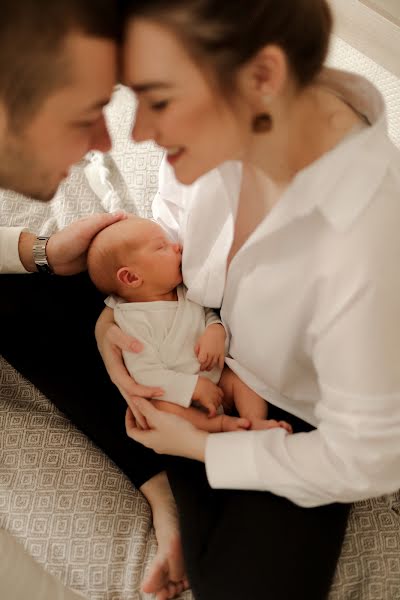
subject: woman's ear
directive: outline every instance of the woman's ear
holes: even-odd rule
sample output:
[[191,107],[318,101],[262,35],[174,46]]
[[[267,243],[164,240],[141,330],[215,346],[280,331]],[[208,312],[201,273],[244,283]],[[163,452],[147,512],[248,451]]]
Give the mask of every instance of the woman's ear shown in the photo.
[[288,66],[286,54],[278,45],[267,45],[260,50],[250,61],[243,66],[239,73],[239,89],[248,99],[254,108],[258,108],[264,104],[267,97],[271,100],[280,94],[288,78]]
[[132,288],[137,288],[141,286],[143,282],[143,278],[130,267],[121,267],[117,272],[117,280],[124,285],[128,286]]

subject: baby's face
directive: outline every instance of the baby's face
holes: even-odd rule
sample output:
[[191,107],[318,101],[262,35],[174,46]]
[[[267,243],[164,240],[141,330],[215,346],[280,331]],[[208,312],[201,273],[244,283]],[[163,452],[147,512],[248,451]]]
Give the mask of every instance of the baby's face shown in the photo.
[[161,291],[169,291],[173,289],[182,282],[181,265],[182,254],[180,245],[172,242],[161,227],[152,221],[142,221],[137,232],[136,242],[139,242],[139,249],[136,250],[134,259],[142,273],[145,281]]

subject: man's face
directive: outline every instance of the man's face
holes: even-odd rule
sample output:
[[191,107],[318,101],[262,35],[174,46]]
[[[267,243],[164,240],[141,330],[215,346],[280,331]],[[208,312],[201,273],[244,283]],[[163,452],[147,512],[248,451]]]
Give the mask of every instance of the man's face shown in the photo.
[[112,40],[92,37],[78,33],[70,33],[67,38],[65,46],[66,84],[50,93],[30,121],[20,130],[15,131],[5,120],[5,129],[0,134],[0,186],[45,201],[52,199],[62,180],[67,177],[69,168],[76,163],[90,150],[106,151],[110,149],[111,143],[104,118],[103,109],[110,99],[117,79],[117,46]]

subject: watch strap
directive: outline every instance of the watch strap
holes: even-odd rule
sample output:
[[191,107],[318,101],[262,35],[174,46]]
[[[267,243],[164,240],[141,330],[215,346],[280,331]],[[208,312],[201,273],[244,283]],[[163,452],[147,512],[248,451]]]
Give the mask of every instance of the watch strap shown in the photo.
[[48,262],[46,251],[46,246],[50,236],[38,236],[35,241],[33,248],[33,259],[39,273],[48,274],[46,275],[53,274],[53,271]]

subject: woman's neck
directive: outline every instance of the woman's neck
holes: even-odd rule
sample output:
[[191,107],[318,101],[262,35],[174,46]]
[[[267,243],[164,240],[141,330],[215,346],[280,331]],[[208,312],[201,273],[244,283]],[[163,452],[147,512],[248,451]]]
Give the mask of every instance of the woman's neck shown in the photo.
[[297,173],[316,161],[342,141],[355,125],[363,122],[361,117],[350,106],[328,89],[316,83],[295,96],[277,99],[272,111],[273,126],[271,131],[265,134],[254,134],[250,143],[245,161],[260,169],[276,187],[281,188],[289,184]]

